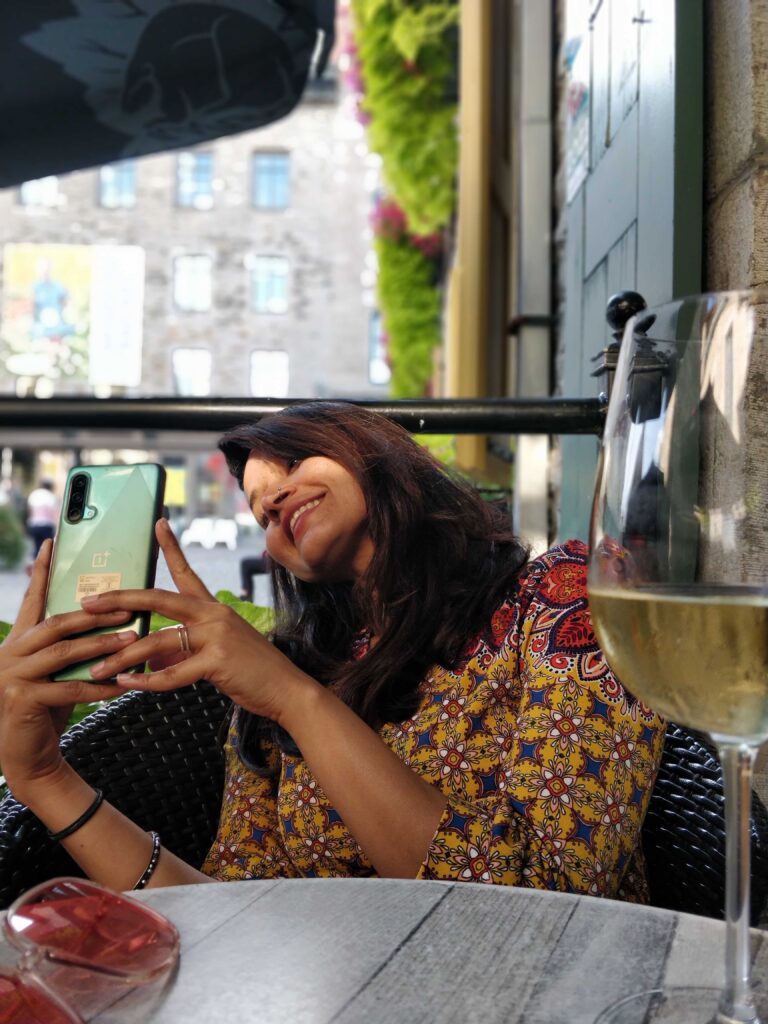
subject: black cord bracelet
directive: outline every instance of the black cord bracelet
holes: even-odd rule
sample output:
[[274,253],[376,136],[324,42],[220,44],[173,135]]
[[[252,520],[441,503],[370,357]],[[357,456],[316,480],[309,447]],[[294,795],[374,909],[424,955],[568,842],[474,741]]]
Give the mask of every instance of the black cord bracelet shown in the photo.
[[161,840],[158,832],[150,832],[153,844],[151,856],[148,864],[145,870],[137,882],[133,887],[133,891],[143,889],[148,883],[158,863],[161,851]]
[[100,806],[103,801],[104,797],[103,791],[97,789],[96,794],[94,799],[87,809],[71,824],[65,828],[56,832],[46,831],[48,838],[54,841],[59,841],[68,837],[78,830],[92,818]]

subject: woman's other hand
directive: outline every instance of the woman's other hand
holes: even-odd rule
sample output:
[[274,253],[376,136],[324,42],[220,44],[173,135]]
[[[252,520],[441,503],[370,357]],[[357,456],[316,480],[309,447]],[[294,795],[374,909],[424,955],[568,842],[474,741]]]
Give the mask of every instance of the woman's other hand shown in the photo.
[[[83,608],[90,612],[151,610],[179,622],[182,626],[158,630],[132,647],[129,657],[118,651],[90,670],[95,679],[117,676],[123,687],[160,691],[180,688],[205,678],[243,708],[280,722],[284,721],[292,701],[309,687],[319,686],[232,609],[217,601],[189,565],[167,522],[161,519],[157,526],[157,537],[179,594],[156,589],[148,591],[111,591],[83,600]],[[135,662],[145,660],[156,670],[143,675],[118,675]]]
[[83,681],[51,682],[51,675],[78,661],[111,654],[128,646],[137,639],[134,632],[117,632],[88,636],[77,635],[96,628],[111,627],[116,630],[131,617],[124,610],[93,613],[82,611],[53,616],[42,621],[53,542],[46,540],[40,550],[16,622],[0,648],[0,765],[10,788],[18,799],[29,802],[28,793],[35,784],[56,775],[64,763],[59,750],[59,739],[75,703],[99,701],[123,692],[120,687]]

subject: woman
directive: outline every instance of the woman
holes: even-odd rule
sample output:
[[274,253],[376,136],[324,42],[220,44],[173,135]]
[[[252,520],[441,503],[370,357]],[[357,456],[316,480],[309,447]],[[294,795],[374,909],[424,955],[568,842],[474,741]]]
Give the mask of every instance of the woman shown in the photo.
[[[158,523],[158,538],[179,592],[112,591],[83,601],[83,611],[39,623],[51,549],[43,548],[14,630],[0,650],[0,760],[13,793],[34,811],[90,876],[118,889],[233,878],[316,875],[367,875],[472,880],[642,898],[642,871],[635,868],[639,831],[663,744],[663,722],[626,692],[611,674],[594,639],[586,607],[584,545],[569,543],[532,562],[514,537],[506,514],[451,477],[406,432],[375,413],[337,403],[309,403],[232,431],[219,444],[265,532],[273,568],[278,626],[271,644],[211,595],[187,564],[166,522]],[[97,796],[59,757],[57,735],[71,704],[115,695],[125,688],[174,689],[205,677],[232,699],[235,709],[227,750],[227,777],[218,836],[200,872],[179,860]],[[183,624],[138,641],[133,634],[64,639],[95,626],[118,624],[147,606]],[[91,675],[117,683],[49,683],[50,672],[100,651],[105,658]],[[143,676],[119,674],[145,658],[156,671]]]

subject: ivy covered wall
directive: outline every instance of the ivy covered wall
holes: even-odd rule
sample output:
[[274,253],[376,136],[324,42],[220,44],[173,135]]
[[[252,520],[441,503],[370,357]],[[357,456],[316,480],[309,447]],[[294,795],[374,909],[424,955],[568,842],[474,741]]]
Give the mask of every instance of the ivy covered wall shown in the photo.
[[360,91],[360,114],[367,126],[370,148],[380,155],[387,196],[378,204],[373,223],[379,267],[379,301],[392,369],[392,394],[396,397],[419,397],[427,393],[433,372],[433,351],[441,342],[442,287],[447,258],[448,238],[456,201],[456,173],[458,157],[456,80],[459,15],[458,0],[351,0],[354,23],[354,56]]

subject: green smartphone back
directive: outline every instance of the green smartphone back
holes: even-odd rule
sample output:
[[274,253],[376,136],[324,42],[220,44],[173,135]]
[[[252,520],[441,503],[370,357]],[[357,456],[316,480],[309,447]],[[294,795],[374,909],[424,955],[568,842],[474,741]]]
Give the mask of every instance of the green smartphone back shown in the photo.
[[[154,585],[157,550],[154,527],[162,513],[166,471],[158,464],[125,465],[76,467],[68,474],[49,578],[46,606],[46,615],[80,610],[83,597],[110,590],[143,589]],[[68,517],[73,480],[84,476],[88,479],[82,518],[73,522]],[[54,679],[89,679],[91,666],[101,658],[70,666],[54,675]],[[149,631],[149,613],[140,613],[134,619],[118,626],[120,630],[134,629],[141,637]]]

